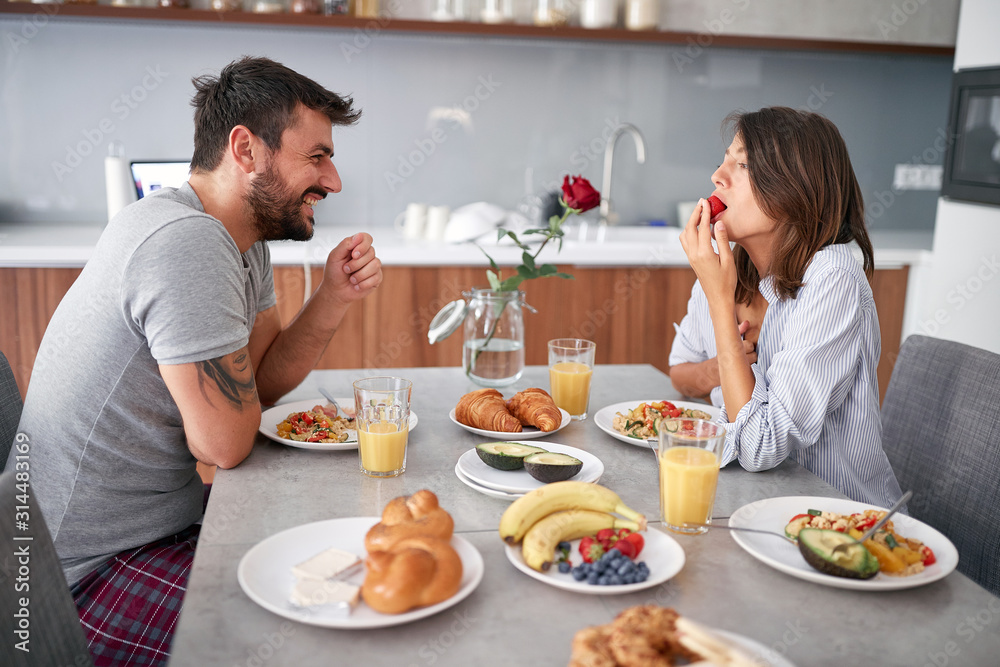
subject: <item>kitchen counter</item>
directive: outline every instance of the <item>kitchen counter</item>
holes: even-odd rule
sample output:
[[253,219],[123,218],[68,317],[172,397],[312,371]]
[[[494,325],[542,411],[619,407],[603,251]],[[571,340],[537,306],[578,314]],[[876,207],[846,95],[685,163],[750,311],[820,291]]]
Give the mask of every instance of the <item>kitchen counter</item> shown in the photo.
[[[629,226],[607,228],[604,238],[599,241],[593,225],[587,233],[587,240],[581,241],[579,231],[574,229],[568,234],[561,251],[547,247],[540,256],[540,261],[579,266],[687,266],[688,262],[679,243],[677,228]],[[104,225],[59,225],[0,223],[0,267],[82,267],[88,261],[103,230]],[[393,228],[379,228],[368,230],[373,236],[378,254],[385,266],[488,266],[489,262],[481,250],[471,243],[449,244],[441,242],[403,240]],[[879,232],[872,235],[877,269],[889,269],[924,263],[930,256],[933,238],[932,232]],[[288,266],[323,263],[329,250],[353,230],[346,227],[319,227],[310,243],[271,242],[272,264]],[[520,264],[520,250],[512,245],[482,245],[500,265]]]

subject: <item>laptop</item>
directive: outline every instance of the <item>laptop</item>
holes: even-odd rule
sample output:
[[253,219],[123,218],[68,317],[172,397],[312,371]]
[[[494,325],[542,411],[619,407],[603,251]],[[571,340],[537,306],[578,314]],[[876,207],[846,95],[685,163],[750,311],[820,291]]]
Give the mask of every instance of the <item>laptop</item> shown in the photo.
[[150,161],[138,161],[130,161],[130,169],[138,200],[164,187],[178,187],[188,180],[190,168],[190,160]]

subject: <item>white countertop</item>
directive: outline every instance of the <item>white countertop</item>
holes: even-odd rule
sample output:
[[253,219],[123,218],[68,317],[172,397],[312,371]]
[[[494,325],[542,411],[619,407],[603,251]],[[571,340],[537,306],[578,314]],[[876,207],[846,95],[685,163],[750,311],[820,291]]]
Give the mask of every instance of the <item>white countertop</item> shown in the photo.
[[[609,227],[602,241],[595,240],[595,230],[592,226],[586,240],[581,242],[575,230],[564,242],[561,253],[554,247],[546,247],[538,261],[580,266],[688,266],[678,239],[679,229],[659,227]],[[89,260],[104,225],[61,225],[0,223],[0,267],[82,267]],[[481,250],[471,243],[451,244],[440,242],[404,240],[393,228],[378,228],[370,230],[375,240],[376,251],[385,266],[488,266],[489,262]],[[872,234],[877,269],[888,269],[921,263],[929,257],[933,236],[931,232],[877,232]],[[270,245],[273,265],[322,264],[331,248],[351,232],[348,228],[317,229],[314,239],[306,243],[273,241]],[[512,245],[482,245],[500,265],[520,264],[520,250]]]

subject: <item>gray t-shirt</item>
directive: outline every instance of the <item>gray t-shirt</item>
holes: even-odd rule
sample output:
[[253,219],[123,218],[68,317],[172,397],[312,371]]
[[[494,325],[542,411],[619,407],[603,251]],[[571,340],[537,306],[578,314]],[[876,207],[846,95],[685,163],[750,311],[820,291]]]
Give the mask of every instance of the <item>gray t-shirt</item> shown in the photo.
[[186,442],[181,415],[159,373],[158,364],[182,364],[221,357],[246,346],[257,313],[276,304],[267,244],[257,243],[242,255],[221,222],[206,213],[194,190],[187,184],[178,189],[166,188],[126,208],[109,223],[89,261],[56,310],[45,333],[35,361],[19,428],[30,440],[30,480],[70,585],[117,553],[175,534],[200,519],[202,512],[203,487]]

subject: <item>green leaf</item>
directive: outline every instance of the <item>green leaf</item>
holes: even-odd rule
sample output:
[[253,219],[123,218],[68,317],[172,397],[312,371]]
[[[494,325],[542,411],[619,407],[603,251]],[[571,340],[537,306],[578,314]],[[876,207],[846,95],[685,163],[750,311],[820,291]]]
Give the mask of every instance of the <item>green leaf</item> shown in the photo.
[[512,276],[508,278],[498,287],[499,291],[512,291],[518,288],[521,283],[524,279],[519,275],[515,276]]
[[556,277],[567,279],[576,279],[573,275],[560,272],[552,275]]
[[543,264],[539,269],[539,275],[543,277],[553,275],[557,273],[557,267],[552,264]]
[[531,279],[536,278],[540,276],[538,270],[533,267],[531,268],[522,265],[517,267],[517,272],[519,276],[523,279]]
[[525,267],[531,269],[535,269],[535,265],[534,258],[528,253],[530,252],[525,251],[522,255],[522,261]]
[[487,278],[490,285],[491,289],[497,291],[501,290],[501,283],[496,273],[491,270],[487,270]]

